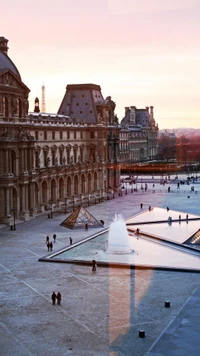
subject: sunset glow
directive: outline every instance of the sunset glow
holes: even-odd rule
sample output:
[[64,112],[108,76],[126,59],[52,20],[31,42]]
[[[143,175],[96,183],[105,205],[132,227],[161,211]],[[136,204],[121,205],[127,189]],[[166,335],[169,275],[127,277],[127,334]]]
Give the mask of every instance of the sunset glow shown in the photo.
[[142,0],[138,1],[134,0],[103,0],[98,3],[91,0],[60,0],[54,1],[44,0],[26,1],[2,0],[1,5],[1,10],[4,15],[1,19],[1,36],[5,36],[9,41],[9,49],[8,54],[16,65],[21,75],[23,81],[31,90],[29,97],[30,104],[29,109],[33,110],[35,96],[41,97],[41,87],[44,82],[46,90],[46,111],[57,112],[64,95],[67,84],[84,83],[100,84],[104,98],[109,94],[116,103],[116,112],[120,121],[124,115],[124,107],[134,105],[138,108],[154,105],[155,119],[161,129],[166,128],[187,127],[200,128],[200,71],[199,67],[200,53],[200,2],[196,0]]

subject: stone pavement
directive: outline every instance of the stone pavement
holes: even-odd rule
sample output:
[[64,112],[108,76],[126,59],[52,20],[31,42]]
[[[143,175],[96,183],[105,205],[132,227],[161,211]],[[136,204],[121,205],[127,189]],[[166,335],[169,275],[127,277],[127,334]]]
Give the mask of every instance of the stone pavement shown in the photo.
[[[70,231],[58,225],[64,220],[65,216],[61,214],[54,214],[54,219],[47,219],[47,213],[32,220],[17,224],[16,231],[10,231],[7,226],[0,229],[0,275],[1,279],[0,294],[0,356],[31,356],[36,355],[41,356],[51,354],[83,356],[97,355],[101,356],[168,355],[200,355],[200,347],[197,335],[200,327],[199,308],[200,283],[199,274],[145,270],[135,270],[112,268],[99,268],[94,274],[91,267],[66,264],[38,262],[39,258],[48,254],[45,242],[48,233],[51,240],[54,233],[58,236],[54,248],[54,252],[69,245],[69,236],[76,242],[92,234],[94,229],[87,231]],[[144,203],[144,209],[150,205],[164,207],[168,206],[172,209],[200,215],[199,199],[200,193],[200,186],[195,187],[196,192],[192,192],[189,199],[190,186],[183,186],[177,191],[176,185],[171,186],[173,193],[167,193],[167,186],[155,185],[155,194],[149,186],[148,192],[140,191],[131,194],[129,189],[128,194],[88,208],[92,215],[105,221],[105,227],[108,227],[113,218],[115,213],[123,213],[125,218],[140,212],[140,203]],[[51,295],[53,290],[61,292],[62,296],[61,306],[51,304]],[[138,330],[145,330],[146,337],[142,339],[138,337]],[[165,308],[164,304],[167,299],[171,302],[171,308]]]

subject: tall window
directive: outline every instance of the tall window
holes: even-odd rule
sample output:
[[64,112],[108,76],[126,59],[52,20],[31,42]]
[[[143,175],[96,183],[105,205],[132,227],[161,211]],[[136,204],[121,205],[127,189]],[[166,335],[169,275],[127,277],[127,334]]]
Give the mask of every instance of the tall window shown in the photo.
[[91,131],[90,134],[90,138],[93,139],[95,138],[95,135],[93,131]]
[[67,149],[67,164],[71,163],[70,162],[70,151],[71,150]]
[[95,149],[96,148],[92,147],[90,149],[90,158],[94,159],[92,160],[95,161]]
[[76,136],[76,131],[74,131],[74,139],[76,139],[77,135]]
[[83,162],[83,150],[84,149],[80,148],[80,161]]
[[44,140],[47,140],[47,131],[44,131]]
[[40,166],[39,153],[39,151],[36,151],[35,154],[35,162],[36,168],[39,168]]
[[47,167],[48,165],[48,152],[46,151],[44,151],[44,166]]
[[74,163],[77,163],[77,149],[74,149]]
[[35,139],[38,140],[38,131],[35,131]]
[[81,130],[80,135],[80,139],[83,139],[83,132]]
[[63,138],[63,131],[60,131],[60,140],[64,139]]
[[52,151],[52,165],[54,166],[56,163],[56,153],[54,149]]
[[52,131],[52,140],[55,140],[55,131]]
[[63,150],[60,150],[59,154],[60,156],[60,165],[64,164],[63,163]]
[[67,131],[67,138],[69,141],[70,137],[70,133],[71,132]]

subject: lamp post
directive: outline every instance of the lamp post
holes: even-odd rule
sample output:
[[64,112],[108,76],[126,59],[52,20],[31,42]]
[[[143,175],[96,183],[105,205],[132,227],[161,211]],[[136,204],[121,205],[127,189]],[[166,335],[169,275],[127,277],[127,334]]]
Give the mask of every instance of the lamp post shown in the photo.
[[53,200],[54,199],[50,198],[49,203],[51,206],[51,212],[50,217],[52,220],[53,216],[53,209],[52,208],[53,204]]
[[81,208],[82,206],[82,194],[80,194],[80,198]]
[[88,194],[88,206],[89,208],[90,200],[90,194]]
[[75,196],[73,194],[73,210],[74,212],[75,202]]
[[125,192],[126,196],[127,194],[127,182],[125,182],[126,187]]
[[66,215],[66,213],[67,199],[69,198],[65,197],[64,199],[65,203],[65,208],[64,212]]

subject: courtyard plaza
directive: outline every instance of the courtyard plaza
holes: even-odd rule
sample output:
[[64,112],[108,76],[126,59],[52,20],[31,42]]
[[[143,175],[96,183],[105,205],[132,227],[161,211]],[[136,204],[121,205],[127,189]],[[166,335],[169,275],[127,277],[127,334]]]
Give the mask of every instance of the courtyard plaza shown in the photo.
[[[53,241],[53,234],[58,235],[52,252],[57,252],[70,245],[70,236],[74,244],[103,229],[69,230],[59,225],[67,215],[54,212],[53,219],[48,219],[46,213],[26,222],[16,221],[16,230],[12,231],[6,225],[0,229],[0,271],[1,275],[0,302],[0,354],[7,356],[19,355],[26,356],[54,354],[82,356],[95,355],[123,356],[146,355],[156,356],[161,355],[200,355],[199,335],[200,331],[200,273],[182,272],[150,269],[99,267],[97,262],[97,271],[92,273],[92,266],[67,263],[52,263],[38,262],[39,258],[53,254],[47,251],[46,242],[47,234]],[[191,192],[191,185],[184,184],[177,188],[177,182],[175,178],[165,185],[155,182],[148,182],[148,188],[146,192],[140,186],[144,181],[144,177],[142,182],[137,184],[137,191],[131,193],[131,185],[127,185],[127,195],[124,190],[122,197],[115,193],[115,198],[86,208],[95,218],[105,220],[104,228],[108,228],[115,214],[122,214],[126,219],[141,212],[140,204],[143,203],[143,211],[148,210],[149,206],[180,211],[186,214],[200,215],[200,184],[194,184],[195,189]],[[52,305],[51,296],[53,291],[62,293],[61,305]],[[145,331],[145,338],[139,338],[139,331]],[[170,308],[165,307],[165,301],[170,301]],[[168,194],[168,186],[172,188]]]

